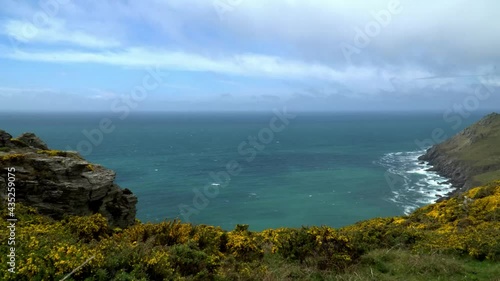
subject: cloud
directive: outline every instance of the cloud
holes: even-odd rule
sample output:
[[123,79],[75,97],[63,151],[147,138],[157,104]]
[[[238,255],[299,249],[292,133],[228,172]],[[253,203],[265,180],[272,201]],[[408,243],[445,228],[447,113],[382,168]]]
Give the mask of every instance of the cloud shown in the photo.
[[260,99],[261,98],[265,100],[272,101],[279,101],[282,99],[279,96],[275,95],[269,95],[265,94],[267,95],[260,95]]
[[132,67],[145,67],[156,66],[166,69],[173,70],[214,72],[224,74],[271,78],[298,79],[343,80],[358,78],[369,77],[376,75],[375,70],[368,68],[352,68],[342,71],[317,63],[311,63],[278,57],[259,54],[239,54],[216,57],[204,56],[199,54],[161,49],[155,49],[139,47],[124,49],[120,51],[89,52],[81,51],[26,51],[16,50],[0,54],[2,57],[16,60],[61,63],[93,63]]
[[[227,1],[230,7],[220,20],[214,1],[195,0],[191,1],[174,0],[170,1],[153,0],[146,4],[136,1],[99,1],[73,2],[60,8],[58,18],[64,19],[68,26],[49,29],[47,39],[41,37],[36,40],[62,40],[69,37],[70,42],[59,41],[94,47],[117,46],[118,41],[112,39],[114,34],[126,33],[126,37],[135,38],[134,46],[141,46],[137,39],[163,45],[175,46],[186,52],[227,53],[261,53],[254,47],[256,42],[266,43],[273,42],[267,55],[276,54],[276,48],[282,48],[296,59],[310,63],[319,62],[341,69],[349,66],[344,57],[340,47],[342,43],[352,43],[358,28],[362,29],[374,19],[374,14],[387,9],[393,0],[353,1],[320,1],[277,0],[272,2],[261,0]],[[437,2],[429,0],[415,1],[401,0],[402,12],[391,16],[391,20],[370,43],[353,61],[357,65],[375,64],[381,67],[393,65],[410,64],[434,70],[469,69],[478,63],[487,64],[500,59],[500,38],[495,35],[500,33],[500,20],[494,12],[500,10],[500,3],[486,0],[479,0],[471,4],[463,0],[458,1],[446,0]],[[12,35],[22,38],[19,29],[11,31]],[[75,32],[74,27],[86,28]],[[104,32],[100,29],[109,29]]]
[[486,76],[479,77],[479,81],[484,85],[488,87],[500,87],[500,75],[484,75]]
[[112,91],[105,90],[93,88],[88,90],[91,92],[91,95],[88,95],[89,100],[90,99],[99,100],[110,100],[118,98],[120,96],[119,94]]
[[[62,65],[72,73],[82,73],[73,89],[81,93],[93,85],[111,92],[119,92],[124,79],[133,80],[135,70],[155,66],[163,71],[172,73],[176,80],[162,88],[163,94],[174,92],[179,96],[201,99],[230,91],[236,101],[244,102],[244,94],[254,94],[257,100],[264,100],[263,94],[277,97],[285,103],[288,96],[298,92],[326,104],[330,97],[347,97],[355,100],[399,97],[423,101],[432,97],[451,100],[470,89],[471,85],[478,82],[479,76],[489,74],[494,66],[500,64],[500,19],[496,14],[500,7],[500,2],[481,0],[470,3],[464,0],[420,1],[399,0],[402,11],[391,16],[390,22],[375,36],[369,36],[369,42],[347,61],[340,45],[354,43],[357,32],[376,20],[374,15],[388,9],[390,3],[397,0],[350,1],[346,0],[331,1],[313,0],[309,1],[287,0],[266,1],[262,0],[222,1],[230,6],[222,15],[214,5],[214,1],[152,0],[147,3],[137,1],[72,1],[60,6],[58,12],[44,26],[35,26],[36,32],[26,32],[33,23],[33,15],[44,11],[40,4],[23,2],[7,1],[0,15],[0,61],[22,72],[22,65],[33,63],[42,70],[58,68]],[[15,49],[8,47],[8,37],[27,44]],[[59,74],[52,82],[42,83],[40,88],[58,87]],[[500,84],[496,78],[483,83],[496,89]],[[107,96],[92,92],[95,101],[105,100]],[[356,103],[347,98],[339,101],[353,107]],[[92,68],[91,73],[85,71],[88,65]]]
[[[353,57],[353,66],[346,60],[340,47],[342,43],[352,44],[357,28],[361,29],[374,20],[374,14],[387,9],[392,0],[359,1],[333,1],[329,2],[314,0],[306,2],[293,0],[231,2],[231,8],[220,19],[213,1],[165,1],[155,0],[145,5],[141,2],[101,1],[92,1],[84,3],[73,2],[61,8],[57,20],[52,20],[50,25],[40,29],[39,34],[32,38],[21,31],[27,22],[16,20],[6,21],[5,28],[7,34],[19,40],[51,44],[62,43],[94,48],[107,48],[122,47],[129,52],[135,48],[152,49],[167,45],[172,50],[203,55],[260,54],[264,56],[256,62],[261,62],[263,58],[284,57],[310,65],[319,64],[341,71],[350,67],[376,67],[385,69],[396,66],[415,67],[430,73],[460,71],[474,72],[481,66],[500,61],[500,38],[495,35],[500,33],[500,21],[494,12],[500,8],[500,4],[485,0],[478,0],[473,5],[463,1],[436,1],[424,0],[417,3],[404,0],[399,1],[403,9],[401,13],[391,16],[391,21],[376,37],[372,38],[369,45]],[[256,42],[275,42],[263,52],[254,48]],[[114,38],[113,34],[131,38],[134,42],[127,44]],[[271,62],[267,60],[266,67],[273,67]],[[137,38],[147,42],[146,47]],[[277,49],[284,49],[277,54]]]
[[[432,74],[422,69],[410,68],[403,68],[381,69],[376,66],[352,66],[342,69],[337,69],[325,64],[254,53],[228,54],[217,56],[212,56],[173,50],[142,47],[132,47],[113,51],[105,51],[97,52],[64,50],[60,51],[24,51],[18,50],[3,52],[0,57],[24,61],[59,63],[99,64],[126,67],[143,68],[157,67],[163,71],[204,72],[243,77],[251,77],[268,80],[287,81],[301,81],[305,83],[314,84],[322,81],[332,83],[343,89],[347,88],[353,92],[364,93],[377,93],[380,88],[391,87],[389,78],[397,76],[401,79],[410,80]],[[190,85],[177,85],[177,89],[193,89]]]
[[57,20],[51,20],[49,25],[41,27],[34,24],[28,21],[12,20],[8,20],[3,25],[0,32],[7,36],[24,43],[62,44],[63,43],[84,47],[95,48],[109,48],[121,46],[119,42],[115,40],[107,38],[97,37],[83,31],[71,30],[67,28],[63,21]]
[[114,93],[104,91],[97,89],[92,89],[85,91],[85,94],[79,94],[63,90],[54,89],[20,88],[0,87],[0,97],[2,97],[2,101],[0,104],[0,110],[5,112],[12,111],[76,111],[110,111],[109,101],[116,98]]
[[[411,63],[419,65],[466,64],[479,60],[485,64],[488,58],[499,58],[500,37],[494,35],[500,33],[500,20],[496,13],[500,8],[500,3],[486,0],[476,1],[472,4],[466,1],[438,1],[424,0],[419,2],[400,0],[402,11],[396,15],[392,15],[388,25],[382,28],[379,34],[371,39],[370,44],[364,49],[355,62],[359,64],[374,63],[380,64]],[[367,24],[376,20],[373,15],[387,9],[392,0],[362,1],[326,1],[315,0],[306,2],[287,0],[279,0],[264,4],[260,1],[245,1],[226,16],[228,26],[243,37],[252,37],[257,40],[270,39],[284,42],[298,49],[302,55],[312,59],[319,59],[333,63],[346,63],[339,47],[342,42],[353,43],[357,28],[364,30]]]

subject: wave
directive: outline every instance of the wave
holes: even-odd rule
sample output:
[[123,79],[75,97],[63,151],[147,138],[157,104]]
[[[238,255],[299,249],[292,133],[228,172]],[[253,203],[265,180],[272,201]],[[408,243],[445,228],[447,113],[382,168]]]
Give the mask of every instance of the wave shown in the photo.
[[391,196],[387,199],[402,208],[404,213],[408,214],[420,207],[434,202],[454,190],[448,179],[443,177],[432,171],[428,171],[428,162],[419,160],[418,157],[424,154],[426,150],[419,150],[417,151],[397,152],[387,153],[376,163],[386,168],[387,172],[386,176],[390,179],[397,179],[390,182],[388,180],[388,185],[392,192]]

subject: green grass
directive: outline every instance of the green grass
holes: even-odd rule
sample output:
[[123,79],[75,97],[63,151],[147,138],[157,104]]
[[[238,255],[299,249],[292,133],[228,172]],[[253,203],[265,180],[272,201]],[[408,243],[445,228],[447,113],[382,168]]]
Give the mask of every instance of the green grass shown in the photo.
[[[361,256],[360,262],[348,268],[342,273],[331,271],[318,271],[314,264],[300,264],[296,262],[291,262],[273,255],[266,255],[261,262],[248,264],[253,275],[242,278],[241,274],[233,275],[229,274],[228,279],[220,280],[303,280],[348,281],[405,281],[436,280],[448,281],[473,280],[478,281],[483,280],[493,281],[500,280],[500,263],[473,260],[468,258],[460,258],[448,255],[438,254],[415,254],[408,250],[397,249],[393,250],[387,249],[378,249]],[[226,266],[227,272],[235,272],[234,264]],[[261,267],[268,269],[260,272]]]
[[462,132],[442,144],[441,149],[452,158],[462,161],[467,164],[471,169],[469,176],[473,177],[477,184],[482,185],[493,180],[500,178],[500,115],[488,117],[489,123],[485,124],[481,121],[471,126]]
[[498,170],[492,171],[480,174],[475,176],[474,179],[476,181],[481,183],[485,183],[490,182],[497,179],[500,179],[500,169]]
[[452,256],[440,254],[414,254],[406,250],[395,250],[391,251],[381,249],[370,252],[361,258],[361,263],[353,268],[351,272],[345,274],[340,278],[331,280],[404,280],[408,281],[427,280],[447,280],[451,281],[466,280],[500,280],[496,279],[500,274],[500,264],[491,262],[481,262],[467,258],[460,258]]

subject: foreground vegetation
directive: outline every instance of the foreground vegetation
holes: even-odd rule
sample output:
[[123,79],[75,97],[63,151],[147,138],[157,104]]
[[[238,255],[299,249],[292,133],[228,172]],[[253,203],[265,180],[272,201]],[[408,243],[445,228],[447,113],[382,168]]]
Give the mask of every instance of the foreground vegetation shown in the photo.
[[[16,240],[17,274],[7,272],[7,255],[9,248],[6,239],[9,234],[6,220],[1,221],[0,232],[3,241],[0,246],[0,280],[59,280],[79,266],[89,261],[66,280],[500,280],[500,180],[481,187],[475,188],[458,197],[421,208],[409,216],[372,219],[339,229],[323,226],[319,227],[283,228],[252,232],[244,225],[239,225],[232,231],[228,232],[213,226],[185,224],[177,221],[167,221],[155,224],[139,223],[127,229],[110,229],[105,218],[98,214],[88,217],[69,217],[59,222],[38,214],[34,208],[17,205],[16,212],[18,219]],[[8,211],[1,209],[5,218]]]

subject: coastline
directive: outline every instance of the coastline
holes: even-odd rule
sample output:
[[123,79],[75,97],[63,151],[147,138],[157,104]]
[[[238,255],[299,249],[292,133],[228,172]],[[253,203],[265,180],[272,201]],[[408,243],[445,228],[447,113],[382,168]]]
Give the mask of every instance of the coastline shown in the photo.
[[500,172],[500,167],[499,158],[500,152],[498,145],[500,138],[500,114],[495,113],[491,113],[476,123],[466,128],[451,138],[428,149],[425,154],[417,158],[421,161],[427,161],[430,166],[429,171],[434,171],[443,177],[448,178],[455,190],[448,195],[447,198],[455,196],[466,191],[475,186],[484,184],[497,177]]
[[417,151],[393,152],[385,154],[377,163],[386,168],[387,172],[398,178],[397,185],[391,185],[391,196],[388,200],[403,208],[405,214],[409,214],[420,207],[435,203],[444,198],[451,192],[452,185],[448,183],[449,179],[441,176],[437,172],[429,170],[427,161],[422,161],[417,159],[427,150],[421,150]]
[[[372,262],[391,260],[396,261],[385,268],[401,268],[401,260],[408,260],[406,267],[412,269],[416,261],[427,262],[420,272],[427,272],[431,265],[448,260],[454,262],[437,274],[444,277],[452,266],[457,266],[456,261],[461,260],[468,265],[475,261],[477,268],[471,269],[475,273],[490,265],[500,272],[498,263],[482,263],[486,260],[499,261],[499,223],[497,219],[500,193],[500,181],[495,181],[459,194],[452,200],[433,198],[448,191],[440,186],[452,186],[446,182],[466,185],[482,166],[466,165],[449,154],[445,143],[426,150],[387,153],[386,164],[391,164],[388,170],[404,177],[402,189],[392,191],[400,192],[403,205],[415,194],[423,195],[416,202],[426,206],[418,206],[407,215],[372,218],[341,227],[314,226],[267,228],[261,231],[251,231],[248,224],[237,224],[232,231],[217,226],[180,222],[174,219],[156,223],[143,223],[137,221],[122,228],[104,213],[91,207],[92,214],[74,214],[61,220],[50,218],[38,210],[36,204],[20,204],[8,210],[16,220],[15,230],[10,222],[4,221],[3,229],[9,229],[12,237],[19,233],[15,251],[20,260],[29,253],[28,263],[19,263],[19,276],[3,276],[5,280],[33,280],[33,276],[39,276],[43,279],[59,279],[79,266],[85,269],[74,274],[76,279],[89,279],[98,272],[103,276],[123,276],[129,279],[202,280],[214,279],[226,280],[229,272],[233,276],[245,276],[251,272],[260,280],[272,280],[270,276],[289,274],[290,267],[295,266],[297,272],[314,272],[315,276],[339,276],[339,274],[358,275],[357,270],[366,271],[367,281],[373,278]],[[105,186],[119,187],[113,183],[114,173],[99,165],[90,163],[71,152],[51,150],[34,134],[25,134],[16,139],[3,132],[0,136],[1,160],[8,166],[16,166],[16,176],[3,176],[5,191],[7,180],[21,189],[34,182],[27,175],[41,177],[38,186],[52,186],[61,179],[60,173],[55,176],[48,172],[70,171],[66,186],[79,183],[79,179],[94,175],[95,182]],[[122,199],[133,198],[131,192],[125,189],[117,194],[125,195],[115,203],[124,203]],[[410,258],[380,256],[380,253],[406,255]],[[102,193],[92,188],[89,200]],[[404,271],[397,280],[406,280],[409,273]],[[297,280],[313,280],[305,275],[298,275]],[[75,208],[78,204],[70,202],[64,208]],[[437,250],[440,251],[439,261],[433,261]],[[67,193],[59,184],[57,190]],[[427,280],[436,280],[435,276],[429,276]],[[446,181],[444,170],[450,177]],[[480,160],[491,158],[480,156]],[[495,155],[488,149],[488,155]],[[114,190],[105,193],[116,194]],[[486,276],[484,280],[494,280]]]
[[425,161],[429,167],[426,171],[432,171],[447,179],[446,183],[451,184],[454,189],[436,202],[450,198],[465,191],[474,186],[474,184],[469,173],[471,169],[466,164],[439,151],[439,146],[434,146],[427,150],[428,151],[417,159],[420,161]]

